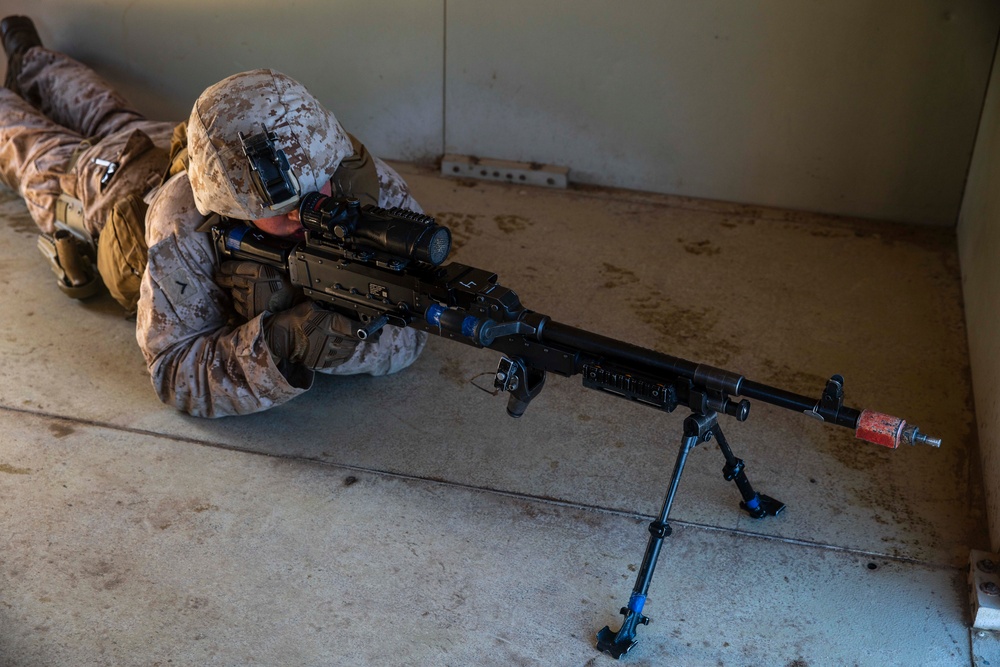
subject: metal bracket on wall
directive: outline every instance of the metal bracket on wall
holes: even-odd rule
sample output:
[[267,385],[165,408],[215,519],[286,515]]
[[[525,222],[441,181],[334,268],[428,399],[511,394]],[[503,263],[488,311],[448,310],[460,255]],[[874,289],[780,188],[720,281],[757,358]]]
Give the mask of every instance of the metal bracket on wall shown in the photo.
[[569,168],[551,165],[500,160],[471,156],[448,154],[441,159],[441,174],[445,176],[495,181],[552,188],[567,188]]
[[970,556],[970,560],[968,572],[968,590],[972,625],[974,629],[994,631],[1000,630],[1000,554],[989,553],[972,549]]

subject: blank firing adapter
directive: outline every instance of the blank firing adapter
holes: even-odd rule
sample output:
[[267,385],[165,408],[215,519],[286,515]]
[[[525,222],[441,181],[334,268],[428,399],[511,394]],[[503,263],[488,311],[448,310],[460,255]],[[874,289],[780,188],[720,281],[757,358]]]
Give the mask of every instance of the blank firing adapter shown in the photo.
[[261,132],[248,135],[238,132],[242,148],[251,168],[251,180],[256,192],[271,210],[277,211],[298,201],[300,196],[300,187],[297,179],[291,169],[283,151],[275,147],[276,134],[270,131],[262,123]]

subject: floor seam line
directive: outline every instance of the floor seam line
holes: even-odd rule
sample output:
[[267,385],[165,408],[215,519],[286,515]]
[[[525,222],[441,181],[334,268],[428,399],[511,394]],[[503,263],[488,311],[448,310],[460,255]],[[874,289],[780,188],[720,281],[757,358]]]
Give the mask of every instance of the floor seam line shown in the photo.
[[[186,436],[168,434],[111,423],[4,405],[0,405],[0,411],[23,414],[127,433],[149,436],[154,438],[192,444],[210,448],[268,458],[333,467],[403,480],[420,482],[520,500],[527,500],[571,509],[603,513],[638,521],[654,521],[657,517],[633,511],[587,504],[513,491],[379,469],[294,455],[264,452]],[[671,518],[668,522],[673,525],[807,547],[933,568],[960,570],[965,566],[938,562],[798,539],[752,532],[736,528],[729,528]]]

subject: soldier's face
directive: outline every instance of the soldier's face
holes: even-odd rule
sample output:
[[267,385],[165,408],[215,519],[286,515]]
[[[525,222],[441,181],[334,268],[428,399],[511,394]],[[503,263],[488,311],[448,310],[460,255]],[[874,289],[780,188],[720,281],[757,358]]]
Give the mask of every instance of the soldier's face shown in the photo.
[[297,232],[301,227],[299,213],[298,209],[294,209],[286,214],[259,219],[253,221],[253,226],[268,234],[281,237],[289,236]]

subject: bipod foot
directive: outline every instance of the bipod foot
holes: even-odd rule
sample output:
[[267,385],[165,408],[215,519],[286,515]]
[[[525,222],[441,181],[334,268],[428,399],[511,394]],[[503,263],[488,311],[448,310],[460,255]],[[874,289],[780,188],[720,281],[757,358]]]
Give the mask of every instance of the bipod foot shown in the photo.
[[768,516],[776,516],[786,507],[780,501],[755,491],[747,478],[745,471],[745,462],[734,455],[720,427],[716,424],[711,428],[716,437],[720,449],[726,460],[726,464],[723,468],[723,475],[726,480],[734,482],[740,492],[743,499],[740,503],[740,507],[752,518],[759,519]]
[[763,518],[767,516],[777,516],[785,507],[784,503],[763,494],[757,493],[754,498],[749,501],[741,501],[740,506],[745,511],[753,518]]
[[616,632],[606,626],[597,633],[597,650],[610,655],[615,659],[619,659],[637,645],[638,641],[635,637],[636,633],[636,626],[640,624],[645,625],[650,624],[650,619],[639,612],[623,607],[619,612],[626,617],[620,629]]

